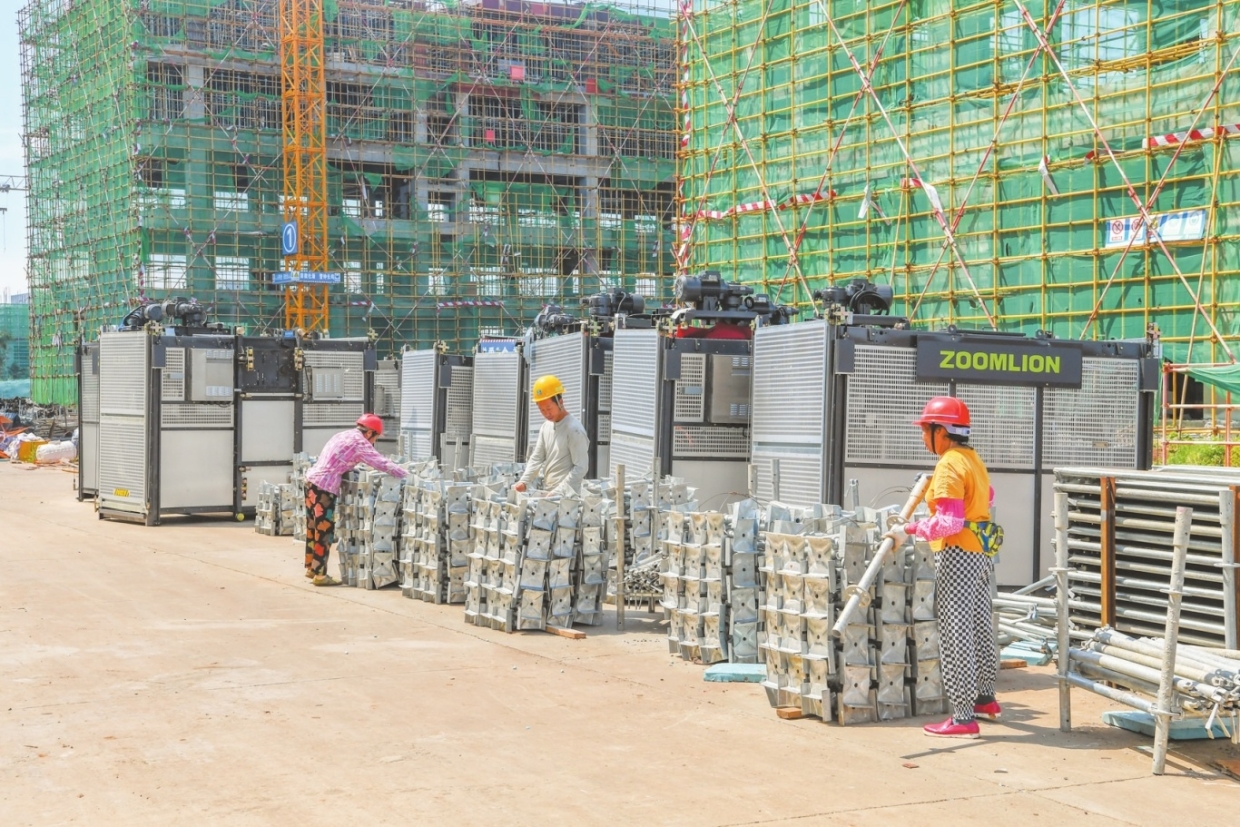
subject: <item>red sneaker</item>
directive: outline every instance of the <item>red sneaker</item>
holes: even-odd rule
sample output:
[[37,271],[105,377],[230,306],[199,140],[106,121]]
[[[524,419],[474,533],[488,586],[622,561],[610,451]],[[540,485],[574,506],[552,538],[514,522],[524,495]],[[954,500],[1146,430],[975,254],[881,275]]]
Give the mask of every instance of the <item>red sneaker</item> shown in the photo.
[[967,723],[956,723],[953,718],[949,718],[939,724],[929,724],[923,727],[925,734],[929,736],[938,737],[968,739],[979,739],[980,730],[979,726],[975,720]]
[[1001,716],[1001,706],[996,700],[985,704],[974,704],[974,712],[977,717],[986,719],[992,721],[998,721]]

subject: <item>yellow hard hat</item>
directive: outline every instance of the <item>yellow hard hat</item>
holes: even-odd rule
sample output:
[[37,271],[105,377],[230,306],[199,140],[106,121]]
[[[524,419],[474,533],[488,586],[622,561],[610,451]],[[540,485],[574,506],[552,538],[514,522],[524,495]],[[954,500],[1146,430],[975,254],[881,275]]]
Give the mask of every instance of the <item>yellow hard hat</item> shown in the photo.
[[541,402],[564,394],[565,390],[561,381],[555,375],[544,375],[536,380],[533,385],[532,396],[535,403]]

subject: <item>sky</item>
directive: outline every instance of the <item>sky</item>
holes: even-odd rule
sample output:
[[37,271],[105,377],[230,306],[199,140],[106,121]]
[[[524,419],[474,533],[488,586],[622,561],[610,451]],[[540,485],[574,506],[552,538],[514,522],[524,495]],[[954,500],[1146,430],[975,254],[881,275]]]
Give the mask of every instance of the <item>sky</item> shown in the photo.
[[[0,0],[0,176],[24,175],[24,161],[22,141],[20,74],[20,57],[17,24],[17,12],[26,0]],[[6,288],[12,293],[27,293],[25,271],[25,193],[11,192],[6,194],[0,193],[0,220],[0,291]]]

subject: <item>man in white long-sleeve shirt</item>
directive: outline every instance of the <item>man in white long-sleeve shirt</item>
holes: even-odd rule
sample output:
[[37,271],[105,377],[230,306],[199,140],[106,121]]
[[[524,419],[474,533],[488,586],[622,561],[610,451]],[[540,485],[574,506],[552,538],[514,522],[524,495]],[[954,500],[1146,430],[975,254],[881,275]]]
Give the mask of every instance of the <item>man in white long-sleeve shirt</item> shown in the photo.
[[532,396],[545,420],[541,426],[535,446],[527,461],[524,473],[514,488],[520,492],[526,491],[530,483],[541,477],[543,490],[551,494],[575,496],[580,493],[580,486],[588,469],[590,444],[588,435],[579,421],[567,411],[563,401],[564,387],[557,377],[549,375],[539,378],[533,385]]

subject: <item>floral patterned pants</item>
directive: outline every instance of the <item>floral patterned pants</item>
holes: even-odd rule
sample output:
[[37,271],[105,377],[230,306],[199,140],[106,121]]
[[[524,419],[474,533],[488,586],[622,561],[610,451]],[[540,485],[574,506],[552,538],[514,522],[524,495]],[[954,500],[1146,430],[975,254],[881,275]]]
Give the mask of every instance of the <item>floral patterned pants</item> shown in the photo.
[[305,555],[305,566],[313,575],[327,574],[327,559],[334,540],[335,524],[334,513],[337,496],[319,488],[311,483],[307,483],[305,489],[306,524]]

